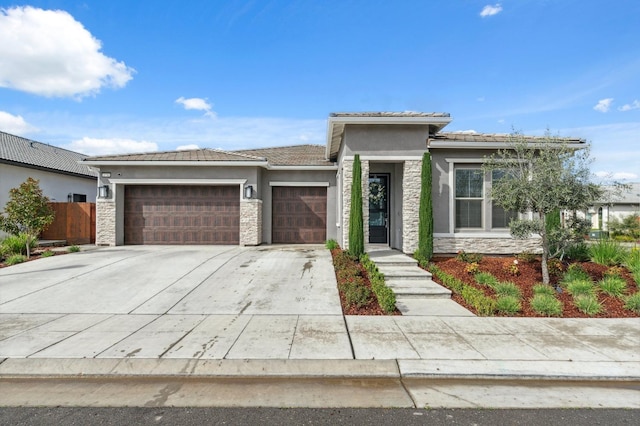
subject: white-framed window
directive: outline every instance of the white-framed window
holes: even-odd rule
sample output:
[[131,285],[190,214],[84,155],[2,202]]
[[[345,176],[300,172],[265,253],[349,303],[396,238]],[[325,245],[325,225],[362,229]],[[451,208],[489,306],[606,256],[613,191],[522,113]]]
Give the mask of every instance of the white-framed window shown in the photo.
[[454,206],[454,223],[456,232],[467,231],[488,231],[494,229],[507,229],[511,220],[517,217],[517,212],[508,211],[492,202],[489,196],[492,182],[504,177],[504,171],[497,170],[485,173],[479,165],[458,164],[454,168],[455,201]]

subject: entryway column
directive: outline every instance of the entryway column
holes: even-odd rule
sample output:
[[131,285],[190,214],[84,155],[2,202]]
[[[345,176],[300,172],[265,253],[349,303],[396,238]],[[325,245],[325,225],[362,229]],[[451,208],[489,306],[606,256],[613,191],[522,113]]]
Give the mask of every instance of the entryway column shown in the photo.
[[115,201],[112,197],[111,199],[100,199],[96,200],[96,237],[95,244],[99,246],[116,246],[116,205]]
[[254,246],[262,243],[262,200],[258,199],[249,199],[247,200],[241,200],[240,205],[240,245],[247,246]]
[[406,160],[403,167],[402,218],[402,233],[403,237],[402,252],[409,254],[413,254],[418,246],[419,209],[420,201],[422,160]]

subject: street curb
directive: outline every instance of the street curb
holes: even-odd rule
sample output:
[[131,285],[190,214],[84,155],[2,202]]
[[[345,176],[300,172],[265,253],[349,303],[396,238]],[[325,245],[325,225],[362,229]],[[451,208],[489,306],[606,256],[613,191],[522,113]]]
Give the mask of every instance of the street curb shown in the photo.
[[283,378],[288,379],[377,379],[408,380],[412,379],[465,380],[517,380],[578,381],[586,382],[597,381],[640,381],[640,362],[574,361],[508,361],[486,360],[299,360],[258,359],[246,360],[236,359],[212,360],[182,359],[42,359],[10,358],[0,363],[0,379],[100,378],[107,379],[132,378],[188,378],[211,379],[226,378],[271,379]]

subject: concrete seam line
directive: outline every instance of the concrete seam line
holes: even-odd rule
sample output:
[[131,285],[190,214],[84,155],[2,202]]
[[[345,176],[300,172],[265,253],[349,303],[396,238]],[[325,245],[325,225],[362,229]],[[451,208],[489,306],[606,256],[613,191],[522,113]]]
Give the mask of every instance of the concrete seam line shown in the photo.
[[402,379],[409,380],[415,379],[416,380],[427,379],[431,380],[435,379],[450,380],[485,380],[508,381],[518,380],[527,381],[553,381],[604,382],[609,381],[632,382],[640,381],[640,376],[580,376],[558,375],[539,375],[529,374],[525,375],[515,374],[458,374],[421,374],[417,375],[407,374],[402,374]]
[[346,317],[343,312],[343,316],[342,314],[344,325],[346,330],[350,348],[352,357],[352,359],[356,359],[355,352],[353,345],[352,339],[351,337],[349,328],[346,319]]
[[403,379],[402,375],[400,371],[400,367],[397,358],[395,361],[399,376],[400,383],[403,389],[407,395],[411,400],[413,404],[414,408],[419,408],[416,401],[411,393],[408,389]]

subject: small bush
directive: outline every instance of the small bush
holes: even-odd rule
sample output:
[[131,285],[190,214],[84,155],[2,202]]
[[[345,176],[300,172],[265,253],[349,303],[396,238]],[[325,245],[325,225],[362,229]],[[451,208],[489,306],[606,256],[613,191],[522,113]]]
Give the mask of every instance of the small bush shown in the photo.
[[354,305],[360,307],[367,305],[371,299],[371,292],[369,288],[363,285],[348,285],[344,292],[346,303],[350,305]]
[[558,277],[559,276],[564,272],[564,266],[560,260],[555,258],[551,258],[553,259],[548,259],[547,264],[548,270],[550,275]]
[[51,250],[45,250],[45,251],[41,253],[41,257],[50,257],[55,255],[55,252]]
[[8,257],[5,262],[9,266],[25,262],[28,258],[24,255],[20,254],[13,254]]
[[574,303],[579,310],[584,313],[590,316],[594,316],[601,312],[602,306],[595,295],[582,295],[574,298]]
[[475,274],[479,272],[479,264],[475,262],[474,262],[467,264],[465,267],[465,272],[467,272],[469,274]]
[[562,316],[562,303],[553,296],[546,294],[536,294],[530,301],[531,308],[536,312],[542,315],[549,316]]
[[515,276],[519,275],[520,271],[518,265],[518,261],[519,260],[515,259],[512,261],[507,261],[503,263],[503,270],[510,275]]
[[567,290],[574,298],[582,296],[591,296],[595,295],[595,286],[589,281],[580,280],[576,280],[571,282],[567,284]]
[[601,290],[608,295],[616,297],[621,297],[624,293],[626,289],[627,285],[626,281],[618,276],[614,276],[610,275],[604,277],[598,284]]
[[[5,238],[2,242],[3,249],[4,253],[8,256],[14,254],[20,254],[25,255],[27,254],[26,243],[28,238],[27,234],[22,233],[17,235],[11,235]],[[30,251],[36,248],[38,243],[35,239],[30,242]]]
[[624,265],[630,270],[640,269],[640,249],[635,247],[628,252],[623,260]]
[[640,292],[637,292],[632,295],[625,298],[625,308],[634,312],[638,314],[640,314]]
[[562,285],[565,286],[574,281],[590,281],[591,279],[589,275],[583,268],[581,265],[576,263],[569,266],[562,279],[561,282]]
[[590,261],[590,256],[589,247],[585,242],[581,242],[570,245],[565,251],[565,255],[567,259],[578,262]]
[[79,252],[80,251],[80,247],[76,245],[73,245],[68,248],[68,252],[73,253]]
[[626,258],[626,252],[622,246],[618,242],[606,239],[600,239],[590,247],[591,260],[595,263],[608,266],[611,266],[619,264]]
[[339,248],[339,245],[336,240],[332,239],[330,239],[326,241],[325,246],[327,249],[332,250]]
[[515,314],[521,311],[522,308],[520,300],[518,298],[511,296],[502,296],[497,299],[496,304],[496,310],[501,313],[511,315]]
[[609,276],[620,277],[620,278],[624,276],[624,268],[623,268],[619,266],[611,266],[613,267],[609,267],[604,273],[604,276]]
[[464,300],[476,309],[478,315],[483,316],[487,316],[491,315],[495,312],[496,308],[496,301],[492,298],[487,296],[480,290],[471,286],[465,285],[460,294]]
[[516,254],[515,257],[520,261],[530,263],[534,262],[537,258],[537,255],[531,252],[527,251],[523,251],[523,252]]
[[500,297],[509,296],[519,299],[523,298],[520,290],[514,283],[508,282],[501,282],[496,285],[493,288],[499,298]]
[[371,260],[367,254],[363,254],[360,258],[360,262],[367,271],[373,292],[375,293],[379,305],[385,313],[391,313],[395,311],[396,307],[396,299],[395,294],[392,289],[387,286],[383,274],[380,273],[375,263]]
[[533,286],[533,291],[534,295],[546,295],[550,296],[555,297],[556,293],[555,289],[549,285],[543,284],[537,284]]
[[475,253],[467,253],[464,251],[459,251],[457,254],[456,258],[461,261],[467,263],[480,263],[483,257],[481,254]]
[[474,275],[474,278],[477,283],[481,285],[486,285],[484,286],[492,287],[499,283],[498,279],[490,273],[486,272],[479,272]]

